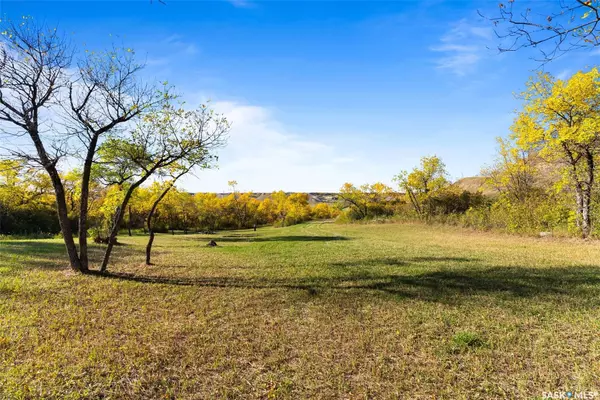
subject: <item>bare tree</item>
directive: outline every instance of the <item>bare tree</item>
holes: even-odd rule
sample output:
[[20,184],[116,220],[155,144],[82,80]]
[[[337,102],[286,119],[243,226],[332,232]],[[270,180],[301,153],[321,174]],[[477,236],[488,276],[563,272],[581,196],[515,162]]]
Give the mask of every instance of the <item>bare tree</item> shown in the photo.
[[87,242],[89,185],[92,166],[99,142],[102,136],[137,117],[157,104],[161,97],[159,91],[139,80],[137,76],[143,65],[137,64],[130,49],[114,48],[110,51],[101,53],[88,53],[87,57],[78,64],[78,78],[69,83],[68,92],[68,111],[74,123],[68,127],[82,144],[84,148],[79,217],[79,237],[80,259],[83,269],[88,269]]
[[[597,0],[558,0],[554,2],[555,7],[547,11],[541,8],[549,3],[541,2],[525,3],[518,0],[510,0],[499,3],[499,13],[491,18],[479,13],[493,23],[497,35],[501,42],[498,48],[501,52],[509,52],[516,51],[526,48],[534,48],[539,51],[539,55],[536,59],[543,63],[553,60],[567,52],[576,49],[596,47],[600,45],[600,33],[597,28],[600,21],[600,5]],[[532,3],[534,8],[529,7]]]
[[[14,156],[42,166],[50,176],[55,193],[59,220],[71,267],[75,270],[83,272],[88,271],[87,240],[88,205],[91,167],[101,138],[108,133],[116,133],[120,127],[125,125],[157,105],[163,94],[157,90],[140,82],[137,76],[143,66],[135,63],[132,50],[116,48],[102,53],[89,52],[77,62],[73,62],[73,49],[56,30],[36,23],[25,17],[20,23],[4,22],[5,28],[2,33],[2,53],[0,59],[0,120],[2,124],[2,132],[16,141],[28,136],[34,147],[34,151],[19,143],[12,143],[7,150]],[[79,253],[75,245],[67,207],[64,184],[59,172],[59,163],[68,157],[72,160],[78,158],[83,160],[79,212]]]
[[0,121],[2,121],[2,133],[10,135],[15,140],[25,136],[30,139],[34,147],[34,152],[15,147],[7,149],[12,155],[40,165],[49,175],[55,192],[58,216],[71,267],[76,270],[83,270],[73,238],[65,196],[65,191],[57,165],[67,154],[65,140],[51,130],[49,119],[58,99],[60,92],[68,86],[69,80],[68,70],[72,59],[72,48],[56,30],[40,25],[34,25],[23,19],[22,23],[4,22],[6,28],[2,33],[2,67],[0,71]]

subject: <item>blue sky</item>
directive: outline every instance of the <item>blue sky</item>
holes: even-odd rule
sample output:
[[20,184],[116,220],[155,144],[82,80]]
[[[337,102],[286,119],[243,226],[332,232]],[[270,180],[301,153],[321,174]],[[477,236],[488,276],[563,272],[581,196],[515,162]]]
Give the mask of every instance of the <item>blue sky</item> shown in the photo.
[[[229,145],[220,152],[219,170],[203,171],[182,181],[189,191],[227,191],[227,180],[238,180],[240,190],[335,191],[346,181],[357,184],[380,181],[390,184],[394,175],[417,164],[421,156],[435,154],[443,158],[453,179],[478,174],[482,166],[492,161],[495,151],[495,137],[506,135],[519,102],[512,94],[523,89],[525,81],[539,66],[530,51],[498,55],[493,30],[476,12],[493,13],[498,2],[484,1],[346,1],[265,1],[240,0],[226,1],[167,1],[167,6],[143,0],[132,2],[33,2],[17,1],[0,3],[1,14],[13,18],[28,15],[55,25],[72,35],[73,41],[93,50],[105,48],[114,42],[134,48],[139,57],[146,60],[145,78],[173,83],[191,105],[209,99],[215,108],[229,117],[233,124]],[[570,53],[545,68],[562,78],[597,61],[598,55],[593,52]]]

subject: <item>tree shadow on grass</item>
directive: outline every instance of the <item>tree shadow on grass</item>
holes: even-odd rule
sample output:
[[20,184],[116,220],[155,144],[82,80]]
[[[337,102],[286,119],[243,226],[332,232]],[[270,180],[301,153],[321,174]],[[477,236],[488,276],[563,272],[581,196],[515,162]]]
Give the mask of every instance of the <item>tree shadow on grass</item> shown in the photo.
[[192,278],[138,275],[129,273],[113,272],[95,275],[104,278],[151,284],[242,289],[278,289],[303,290],[312,295],[327,291],[340,291],[357,295],[363,292],[373,292],[400,298],[409,298],[442,303],[452,303],[478,295],[489,295],[519,298],[537,298],[541,301],[551,299],[583,307],[584,303],[594,306],[600,305],[600,267],[580,266],[567,267],[532,268],[524,267],[495,267],[446,271],[437,271],[408,275],[393,274],[361,273],[337,277],[315,277],[298,279],[290,278],[244,278],[236,277]]
[[412,265],[418,263],[465,263],[478,261],[482,261],[476,258],[454,257],[414,257],[405,259],[398,257],[388,257],[386,258],[370,258],[355,260],[342,261],[329,264],[329,266],[338,268],[353,267],[364,267],[387,266],[403,266]]
[[[9,240],[0,242],[0,266],[5,262],[7,266],[16,269],[44,269],[44,270],[68,268],[68,260],[65,246],[62,242],[46,240]],[[133,249],[132,247],[126,244],[120,244],[119,246],[115,246],[111,258],[111,263],[116,263],[132,256],[140,256],[142,253]],[[92,265],[99,263],[102,259],[105,249],[105,245],[99,245],[90,243],[88,249],[89,260]],[[14,261],[10,259],[16,256],[18,259]]]
[[318,242],[341,241],[351,240],[350,238],[343,236],[319,236],[301,235],[279,236],[262,237],[246,235],[229,235],[225,236],[212,238],[218,243],[221,242]]

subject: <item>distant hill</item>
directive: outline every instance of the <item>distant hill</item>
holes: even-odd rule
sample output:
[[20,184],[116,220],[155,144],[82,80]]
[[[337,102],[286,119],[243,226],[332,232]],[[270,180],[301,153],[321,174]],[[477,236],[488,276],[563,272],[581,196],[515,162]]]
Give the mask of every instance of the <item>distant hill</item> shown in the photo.
[[[454,184],[462,190],[474,193],[481,191],[483,195],[490,196],[498,194],[492,189],[484,187],[485,177],[467,177],[458,180]],[[339,193],[323,192],[312,192],[308,194],[309,204],[313,205],[321,203],[332,204],[338,201]],[[271,197],[271,192],[256,192],[251,195],[254,198],[261,201]],[[216,193],[217,197],[222,198],[229,196],[232,193]],[[293,192],[286,192],[286,196],[295,193]]]
[[[338,200],[339,193],[313,192],[308,194],[308,200],[311,205],[322,203],[333,204]],[[252,194],[252,197],[260,201],[271,197],[272,192],[266,193],[256,192]],[[232,193],[216,193],[217,197],[222,198],[229,196]],[[293,192],[286,192],[286,196],[295,193]]]
[[454,185],[458,187],[462,190],[472,193],[480,192],[486,196],[492,196],[497,194],[497,191],[492,188],[488,187],[484,185],[486,178],[481,176],[477,176],[473,177],[468,177],[462,178],[456,181]]

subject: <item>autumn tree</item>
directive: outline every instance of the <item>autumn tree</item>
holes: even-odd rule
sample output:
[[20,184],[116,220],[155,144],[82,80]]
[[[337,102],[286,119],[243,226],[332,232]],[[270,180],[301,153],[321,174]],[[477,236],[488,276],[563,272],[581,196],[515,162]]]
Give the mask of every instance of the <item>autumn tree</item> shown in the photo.
[[250,223],[258,205],[253,202],[252,194],[251,192],[241,193],[237,190],[237,181],[234,180],[227,182],[233,192],[222,201],[225,203],[225,207],[229,210],[228,214],[230,215],[234,226],[239,229],[246,227]]
[[199,227],[206,229],[211,232],[216,230],[220,225],[222,219],[223,209],[219,198],[216,193],[196,193],[194,196],[194,202],[196,203],[198,211],[198,223]]
[[558,80],[546,73],[542,73],[529,81],[523,94],[524,104],[522,111],[517,116],[511,129],[513,137],[520,148],[538,153],[540,157],[549,162],[558,162],[562,164],[575,194],[576,222],[584,238],[589,237],[592,227],[592,198],[596,177],[596,163],[600,154],[600,73],[596,67],[587,72],[578,72],[567,80]]
[[350,183],[345,183],[340,190],[339,199],[341,203],[341,207],[350,209],[352,214],[352,219],[363,219],[371,217],[383,216],[392,214],[393,210],[389,207],[395,198],[392,188],[382,183],[378,182],[373,184],[365,184],[357,187]]
[[538,172],[539,157],[533,149],[519,147],[514,143],[514,139],[508,139],[498,138],[498,152],[495,162],[482,170],[482,174],[486,177],[486,185],[516,201],[523,202],[530,196],[534,189]]
[[289,210],[288,208],[287,195],[284,191],[279,191],[271,193],[271,210],[273,217],[273,222],[277,225],[284,226]]
[[309,220],[311,216],[311,209],[309,205],[308,198],[308,194],[304,193],[291,193],[287,198],[287,207],[288,211],[286,219],[286,225],[290,225],[300,223]]
[[335,217],[339,214],[339,210],[326,203],[317,203],[311,210],[312,218],[319,220],[322,219],[327,219]]
[[100,164],[105,170],[105,175],[115,177],[128,185],[120,204],[116,207],[107,246],[101,267],[102,273],[107,269],[109,258],[129,201],[134,191],[152,176],[163,174],[167,171],[178,171],[175,176],[180,176],[196,167],[209,167],[215,156],[213,152],[224,144],[229,127],[228,121],[206,105],[202,105],[198,109],[190,111],[174,106],[171,98],[165,94],[165,101],[159,110],[145,115],[134,128],[129,131],[127,135],[120,135],[110,138],[103,143],[100,149]]
[[431,198],[444,189],[448,187],[450,183],[447,178],[447,173],[445,165],[439,157],[435,156],[421,158],[420,166],[414,168],[411,172],[403,171],[398,175],[394,179],[406,194],[416,213],[420,216],[429,216],[432,212],[432,205]]
[[52,185],[47,174],[21,160],[0,160],[0,234],[17,233],[57,232],[56,215],[52,200],[53,196]]

